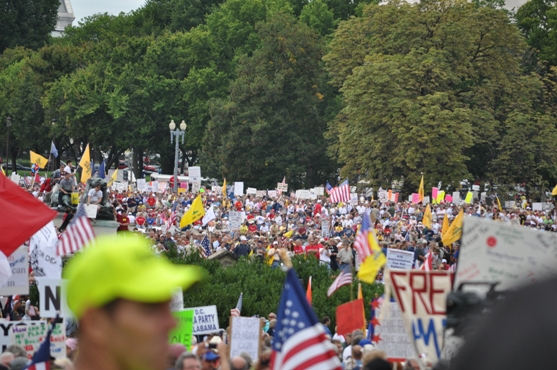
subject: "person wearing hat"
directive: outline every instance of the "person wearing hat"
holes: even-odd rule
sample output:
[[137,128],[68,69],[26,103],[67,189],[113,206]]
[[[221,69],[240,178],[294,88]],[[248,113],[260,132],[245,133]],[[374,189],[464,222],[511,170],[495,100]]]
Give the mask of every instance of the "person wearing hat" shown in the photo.
[[70,195],[71,197],[71,193],[74,192],[74,182],[72,178],[71,177],[71,172],[64,171],[64,178],[60,181],[58,195],[58,205],[62,205],[62,200],[64,195]]
[[75,370],[89,370],[104,369],[119,370],[136,369],[165,370],[167,363],[167,355],[170,354],[169,333],[175,327],[176,322],[170,310],[171,299],[177,288],[187,289],[203,277],[203,270],[192,266],[174,265],[167,260],[156,256],[142,238],[134,235],[124,239],[111,236],[98,238],[95,246],[88,248],[70,260],[64,270],[64,278],[68,279],[67,290],[67,303],[79,324],[79,340],[80,348],[75,360]]
[[243,234],[240,238],[240,243],[232,250],[233,252],[237,257],[248,256],[251,250],[250,246],[247,243],[247,239]]

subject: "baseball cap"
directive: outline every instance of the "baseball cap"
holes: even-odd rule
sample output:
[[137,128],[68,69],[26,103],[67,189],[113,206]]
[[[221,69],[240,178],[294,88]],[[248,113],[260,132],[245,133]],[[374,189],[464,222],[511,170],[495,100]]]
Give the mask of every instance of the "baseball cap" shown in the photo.
[[220,358],[219,355],[218,355],[212,351],[207,351],[203,356],[203,360],[208,361],[214,361]]
[[186,289],[203,278],[204,273],[202,269],[194,266],[175,265],[163,257],[156,256],[148,246],[146,239],[137,236],[131,235],[124,238],[112,235],[97,238],[95,245],[88,248],[70,260],[64,270],[64,277],[68,279],[67,292],[67,304],[78,320],[85,313],[88,308],[100,307],[118,298],[147,303],[163,302],[169,300],[178,288]]

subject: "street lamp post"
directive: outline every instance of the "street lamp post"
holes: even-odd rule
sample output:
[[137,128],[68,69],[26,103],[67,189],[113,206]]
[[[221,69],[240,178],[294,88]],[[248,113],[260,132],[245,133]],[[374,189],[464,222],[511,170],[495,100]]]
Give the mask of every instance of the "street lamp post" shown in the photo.
[[[6,119],[7,133],[6,155],[6,170],[8,170],[9,157],[9,137],[12,120],[11,116],[8,115]],[[15,167],[12,171],[13,172],[15,171]]]
[[169,126],[171,137],[171,144],[174,140],[174,136],[176,136],[175,143],[175,157],[174,172],[174,176],[173,191],[176,192],[178,187],[178,168],[179,146],[179,140],[181,136],[183,145],[184,141],[185,132],[187,125],[183,119],[180,125],[178,129],[173,120],[170,121]]

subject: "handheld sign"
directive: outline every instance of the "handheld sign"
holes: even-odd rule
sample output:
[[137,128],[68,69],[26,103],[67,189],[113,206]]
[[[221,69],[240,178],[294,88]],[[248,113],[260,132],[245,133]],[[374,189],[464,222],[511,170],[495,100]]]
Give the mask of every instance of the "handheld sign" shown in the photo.
[[28,269],[29,271],[27,246],[22,245],[7,258],[12,271],[12,275],[4,285],[0,287],[0,295],[29,294],[29,288]]
[[186,310],[193,310],[194,314],[193,319],[193,335],[209,334],[218,332],[220,329],[218,320],[217,307],[214,305],[208,306],[189,308],[184,309]]
[[377,344],[375,348],[386,351],[391,361],[403,362],[407,358],[415,357],[416,355],[413,345],[407,334],[401,312],[399,306],[392,301],[386,313],[381,313],[384,300],[380,299],[378,303],[378,307],[375,311],[376,324],[374,324],[374,340]]
[[41,317],[50,318],[55,318],[59,312],[61,317],[71,317],[73,316],[67,304],[67,289],[66,291],[67,280],[62,279],[42,278],[37,278],[37,282],[39,293],[39,306]]
[[387,254],[386,258],[387,258],[386,266],[390,269],[400,269],[407,270],[412,269],[414,260],[414,253],[410,251],[399,250],[390,248],[387,250]]
[[184,345],[188,352],[191,348],[191,344],[193,336],[193,324],[194,310],[190,309],[186,310],[173,312],[173,316],[177,319],[177,326],[170,332],[169,339],[170,344],[180,343]]
[[[49,326],[46,322],[43,321],[39,322],[23,322],[17,323],[10,328],[10,343],[21,346],[26,350],[28,359],[31,359],[34,353],[38,350],[48,331]],[[51,356],[58,358],[62,357],[66,357],[65,336],[65,323],[60,323],[55,325],[51,337],[50,352]]]
[[230,342],[230,357],[238,356],[243,352],[248,353],[255,362],[259,357],[259,350],[261,346],[261,342],[262,324],[260,319],[256,317],[231,317],[230,320],[231,331]]

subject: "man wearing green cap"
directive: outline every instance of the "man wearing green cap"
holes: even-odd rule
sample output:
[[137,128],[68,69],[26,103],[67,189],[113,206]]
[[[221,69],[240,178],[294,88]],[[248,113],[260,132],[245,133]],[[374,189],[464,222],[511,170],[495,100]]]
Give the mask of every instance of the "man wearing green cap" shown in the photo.
[[164,370],[169,349],[168,337],[170,330],[177,324],[170,310],[170,303],[173,293],[180,287],[185,289],[201,279],[202,271],[196,267],[174,265],[167,260],[153,254],[143,238],[133,237],[124,239],[112,236],[97,239],[96,245],[90,247],[70,260],[63,273],[68,280],[67,295],[68,304],[79,323],[80,330],[79,335],[80,349],[75,362],[75,370]]

